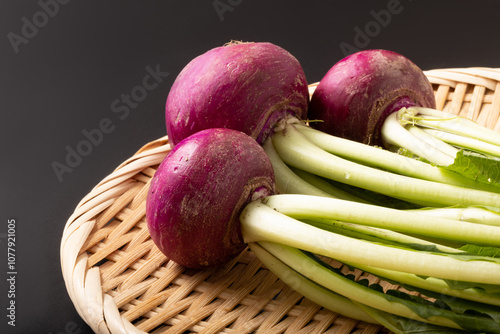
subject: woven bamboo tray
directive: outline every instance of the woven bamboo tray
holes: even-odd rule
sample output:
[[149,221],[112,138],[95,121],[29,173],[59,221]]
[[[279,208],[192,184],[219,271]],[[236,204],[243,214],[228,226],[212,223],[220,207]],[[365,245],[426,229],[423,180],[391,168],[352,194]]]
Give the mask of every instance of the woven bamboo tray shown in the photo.
[[[167,136],[147,144],[94,187],[79,203],[65,225],[60,248],[61,265],[67,291],[78,313],[96,333],[316,333],[357,334],[388,333],[383,327],[357,321],[322,308],[292,290],[261,264],[251,251],[247,250],[231,263],[220,269],[197,271],[184,268],[165,258],[155,246],[149,236],[145,220],[145,200],[149,184],[158,166],[170,149]],[[484,68],[431,70],[425,72],[433,85],[437,101],[437,108],[470,118],[485,126],[500,131],[500,69]],[[355,272],[358,277],[368,276],[361,272]],[[314,92],[316,84],[312,84],[309,91]]]

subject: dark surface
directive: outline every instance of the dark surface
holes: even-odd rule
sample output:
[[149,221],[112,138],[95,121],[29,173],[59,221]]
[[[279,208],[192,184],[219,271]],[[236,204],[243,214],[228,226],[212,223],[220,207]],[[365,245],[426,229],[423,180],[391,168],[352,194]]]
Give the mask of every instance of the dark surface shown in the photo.
[[[177,74],[189,60],[209,49],[233,40],[274,42],[294,54],[302,64],[309,82],[319,81],[324,73],[345,54],[342,50],[347,44],[360,48],[385,48],[404,54],[424,69],[475,66],[500,67],[500,44],[497,40],[500,1],[319,1],[287,1],[237,0],[200,1],[146,0],[72,1],[54,0],[30,1],[2,0],[0,4],[0,57],[1,154],[1,190],[0,259],[2,271],[0,287],[0,333],[90,333],[90,329],[78,316],[67,294],[60,270],[59,247],[63,226],[79,201],[98,182],[143,145],[165,134],[163,107],[169,89]],[[56,175],[54,164],[64,164],[69,150],[73,149],[100,125],[106,132],[80,161],[74,160],[72,171]],[[8,221],[15,219],[16,234],[15,251],[15,298],[8,297],[7,236]],[[162,72],[157,86],[148,91],[141,102],[127,104],[123,97],[132,92],[139,92],[149,68]],[[7,325],[10,300],[16,300],[15,327]],[[214,5],[226,6],[220,17]],[[39,25],[34,31],[27,26],[35,21]],[[370,33],[364,39],[358,31]],[[51,15],[41,13],[45,6]],[[389,7],[394,13],[385,16]]]

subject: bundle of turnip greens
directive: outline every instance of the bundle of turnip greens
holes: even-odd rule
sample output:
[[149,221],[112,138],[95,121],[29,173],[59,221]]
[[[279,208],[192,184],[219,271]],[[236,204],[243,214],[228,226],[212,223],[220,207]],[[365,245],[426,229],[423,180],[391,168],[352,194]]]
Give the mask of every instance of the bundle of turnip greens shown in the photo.
[[[461,117],[432,109],[411,106],[390,114],[382,127],[383,148],[332,135],[292,120],[276,135],[263,145],[274,166],[277,186],[282,195],[271,196],[249,205],[241,215],[244,234],[252,249],[266,266],[304,295],[318,303],[343,315],[365,321],[379,323],[396,333],[500,333],[500,134]],[[371,284],[366,280],[357,281],[354,277],[330,266],[324,258],[335,260],[352,269],[358,269],[405,289],[385,289],[379,284]],[[266,221],[269,226],[264,229],[253,222]]]
[[[277,186],[282,194],[270,196],[250,204],[244,210],[241,217],[244,236],[251,248],[268,268],[306,297],[338,313],[357,319],[381,324],[397,333],[452,333],[462,331],[477,333],[500,333],[500,189],[494,182],[484,183],[423,161],[375,147],[328,135],[304,125],[291,123],[279,134],[263,145],[274,166]],[[327,264],[325,258],[336,260],[349,267],[369,273],[415,293],[384,289],[378,284],[369,284],[366,280],[358,281]],[[259,222],[266,221],[265,228]]]

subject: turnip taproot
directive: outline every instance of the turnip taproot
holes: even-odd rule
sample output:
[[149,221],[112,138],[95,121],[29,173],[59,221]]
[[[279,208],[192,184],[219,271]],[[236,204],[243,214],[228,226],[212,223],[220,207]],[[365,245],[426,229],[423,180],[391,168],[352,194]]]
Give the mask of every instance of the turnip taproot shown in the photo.
[[179,74],[172,86],[167,98],[165,110],[167,132],[173,145],[195,132],[209,128],[230,128],[244,132],[262,144],[272,131],[275,124],[282,119],[288,117],[306,118],[309,96],[307,83],[303,69],[297,59],[287,51],[276,45],[264,42],[242,43],[236,42],[212,49],[190,61]]
[[309,108],[309,118],[320,122],[310,123],[313,127],[330,134],[368,144],[382,146],[382,141],[380,131],[386,116],[404,107],[421,106],[435,109],[435,99],[431,84],[420,68],[407,58],[395,52],[386,50],[366,50],[355,53],[344,58],[335,64],[320,81],[312,96]]
[[245,246],[241,234],[239,219],[239,213],[247,203],[261,196],[266,196],[275,193],[273,169],[265,152],[252,138],[239,131],[227,129],[207,129],[192,135],[180,142],[168,155],[158,168],[152,180],[147,199],[146,217],[151,237],[162,252],[177,263],[193,268],[214,267],[225,263],[242,251]]

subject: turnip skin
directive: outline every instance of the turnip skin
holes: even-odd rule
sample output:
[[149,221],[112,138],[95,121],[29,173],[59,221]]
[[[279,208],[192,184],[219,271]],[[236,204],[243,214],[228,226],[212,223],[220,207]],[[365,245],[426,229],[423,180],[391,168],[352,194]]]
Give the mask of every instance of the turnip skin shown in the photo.
[[321,120],[310,124],[321,131],[337,136],[367,144],[383,146],[380,130],[386,117],[390,114],[404,107],[419,106],[435,109],[435,97],[431,84],[420,68],[407,58],[402,55],[392,51],[378,49],[360,51],[344,58],[334,65],[321,80],[312,96],[308,111],[310,120]]
[[262,147],[254,140],[242,132],[226,129],[207,129],[194,134],[182,141],[171,151],[160,165],[152,179],[146,203],[146,220],[151,237],[160,250],[171,260],[186,267],[198,269],[220,266],[229,261],[246,247],[242,237],[239,216],[244,206],[254,199],[275,194],[274,177],[272,166]]
[[166,101],[165,109],[166,129],[173,146],[183,139],[194,133],[207,128],[228,128],[242,131],[262,144],[271,133],[276,122],[289,115],[301,119],[306,119],[309,97],[307,82],[303,69],[297,59],[287,51],[275,44],[264,42],[254,43],[232,43],[212,49],[190,61],[179,74],[172,86]]

